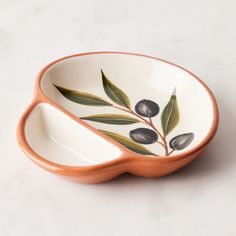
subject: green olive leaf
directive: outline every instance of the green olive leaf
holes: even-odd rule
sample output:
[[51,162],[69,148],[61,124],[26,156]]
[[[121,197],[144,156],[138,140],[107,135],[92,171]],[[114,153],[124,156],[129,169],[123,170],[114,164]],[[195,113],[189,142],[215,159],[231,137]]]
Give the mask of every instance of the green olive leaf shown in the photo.
[[118,104],[124,107],[130,108],[130,102],[128,96],[119,88],[112,83],[105,75],[102,70],[101,70],[103,86],[105,92],[110,99],[117,104]]
[[79,119],[85,120],[97,122],[109,124],[123,125],[127,125],[136,123],[141,122],[138,119],[130,117],[126,115],[112,114],[101,114],[97,115],[93,115],[84,117],[82,117]]
[[112,104],[97,96],[91,94],[78,91],[72,90],[67,89],[56,85],[54,85],[62,95],[71,101],[75,102],[79,104],[91,106],[111,106]]
[[163,111],[161,116],[161,120],[162,128],[164,135],[167,135],[175,128],[179,121],[179,112],[176,95],[176,90],[175,88],[168,103],[165,107]]
[[141,145],[136,143],[130,139],[126,137],[119,134],[107,131],[101,130],[99,131],[103,132],[106,135],[113,139],[119,143],[124,146],[128,149],[139,154],[146,155],[155,155],[156,157],[156,154],[152,153],[152,152],[145,148]]

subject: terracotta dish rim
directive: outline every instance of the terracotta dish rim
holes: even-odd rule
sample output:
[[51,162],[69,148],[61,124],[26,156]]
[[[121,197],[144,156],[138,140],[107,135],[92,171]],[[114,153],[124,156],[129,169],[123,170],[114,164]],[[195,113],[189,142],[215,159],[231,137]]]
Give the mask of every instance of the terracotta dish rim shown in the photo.
[[[55,171],[60,170],[72,170],[74,171],[79,170],[85,173],[87,171],[96,170],[111,166],[117,164],[122,164],[129,163],[133,161],[153,161],[157,160],[163,162],[175,162],[183,159],[188,157],[204,148],[213,138],[217,130],[219,122],[219,114],[217,102],[215,97],[212,92],[208,87],[201,79],[191,72],[183,67],[169,61],[155,57],[143,54],[126,52],[112,51],[98,51],[96,52],[88,52],[75,54],[63,57],[59,59],[53,61],[49,63],[44,67],[40,71],[36,78],[35,87],[35,95],[33,100],[24,113],[21,118],[18,124],[17,131],[17,138],[20,146],[25,153],[35,162],[39,164],[43,167],[47,169],[51,169]],[[44,74],[48,69],[59,62],[70,58],[83,56],[90,55],[94,55],[96,54],[119,54],[136,56],[161,61],[181,69],[193,76],[193,78],[200,82],[200,83],[205,89],[209,95],[212,103],[213,111],[213,120],[210,128],[207,134],[198,145],[187,151],[169,156],[143,156],[138,154],[134,154],[127,158],[127,154],[125,156],[124,154],[117,158],[103,163],[90,165],[80,166],[74,166],[58,164],[58,163],[50,161],[41,156],[33,150],[27,141],[25,135],[25,123],[28,117],[34,108],[36,106],[41,103],[46,103],[51,105],[73,119],[77,122],[91,130],[106,139],[110,142],[117,146],[121,149],[123,153],[128,151],[123,147],[119,144],[105,135],[98,131],[90,125],[79,119],[46,96],[42,90],[41,85],[41,81]]]

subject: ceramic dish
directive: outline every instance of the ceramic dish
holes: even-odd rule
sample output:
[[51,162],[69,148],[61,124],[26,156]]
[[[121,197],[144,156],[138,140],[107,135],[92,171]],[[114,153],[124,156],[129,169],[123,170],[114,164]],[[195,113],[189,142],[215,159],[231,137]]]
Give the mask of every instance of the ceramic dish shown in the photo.
[[19,122],[17,136],[21,148],[35,163],[52,172],[58,174],[87,183],[96,183],[108,180],[123,173],[128,172],[138,176],[149,177],[155,177],[169,174],[186,165],[199,155],[213,137],[216,131],[218,123],[218,110],[214,96],[204,83],[186,69],[163,60],[143,55],[129,53],[111,52],[97,52],[73,55],[54,61],[41,70],[37,78],[34,99]]

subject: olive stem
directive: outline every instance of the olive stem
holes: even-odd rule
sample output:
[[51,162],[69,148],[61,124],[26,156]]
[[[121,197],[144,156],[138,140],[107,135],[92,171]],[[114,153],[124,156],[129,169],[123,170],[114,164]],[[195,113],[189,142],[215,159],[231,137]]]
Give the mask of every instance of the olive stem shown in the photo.
[[165,149],[165,145],[159,141],[156,141],[156,143],[157,143],[164,147]]
[[165,134],[163,137],[158,130],[157,130],[152,121],[151,117],[149,117],[149,122],[151,126],[159,135],[164,143],[165,144],[163,144],[159,142],[158,143],[162,145],[164,147],[165,151],[165,155],[168,155],[168,147],[166,141]]
[[149,125],[152,129],[156,131],[157,133],[161,138],[163,142],[164,143],[162,143],[158,141],[156,142],[163,146],[165,150],[165,154],[166,156],[169,155],[168,152],[168,148],[165,135],[163,136],[157,129],[154,125],[151,118],[149,116],[149,121],[148,121],[144,118],[135,113],[134,111],[129,108],[125,109],[114,105],[111,105],[115,108],[129,113],[137,117],[142,120],[145,124]]
[[168,154],[168,155],[172,154],[175,150],[174,148],[173,150],[171,150]]
[[151,124],[151,126],[158,134],[162,139],[164,142],[164,136],[162,136],[162,135],[157,129],[154,125],[151,118],[149,116],[149,122],[148,122],[150,126]]
[[129,108],[130,113],[136,116],[137,117],[138,117],[143,120],[143,121],[154,129],[161,138],[164,142],[163,138],[164,138],[162,135],[156,128],[153,124],[151,118],[149,118],[149,121],[148,121],[142,117],[140,116],[130,109]]
[[165,155],[168,156],[169,155],[168,150],[168,148],[166,140],[166,135],[164,135],[163,142],[164,142],[165,150]]

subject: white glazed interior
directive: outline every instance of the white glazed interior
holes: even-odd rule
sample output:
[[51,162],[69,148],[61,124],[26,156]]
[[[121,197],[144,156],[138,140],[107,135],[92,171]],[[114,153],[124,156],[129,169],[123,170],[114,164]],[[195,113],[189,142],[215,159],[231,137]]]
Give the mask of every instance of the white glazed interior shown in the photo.
[[[160,115],[163,109],[169,100],[173,90],[176,86],[178,104],[180,112],[180,120],[178,125],[167,137],[167,141],[179,134],[191,132],[195,135],[193,141],[188,147],[181,151],[175,152],[177,154],[184,152],[199,144],[207,135],[211,127],[213,120],[213,104],[207,91],[200,82],[189,73],[177,67],[167,63],[153,59],[140,56],[121,54],[105,54],[93,54],[68,58],[57,63],[52,66],[44,73],[41,84],[43,92],[51,99],[78,117],[96,114],[111,113],[123,113],[110,107],[98,107],[81,105],[70,101],[61,95],[59,91],[52,85],[55,84],[69,89],[78,90],[99,96],[110,102],[103,89],[100,70],[102,69],[109,79],[129,96],[133,109],[137,102],[143,99],[149,99],[155,101],[160,107],[160,113],[152,120],[161,131]],[[31,146],[39,153],[43,156],[53,161],[64,164],[79,165],[94,163],[98,163],[113,159],[119,156],[119,150],[107,143],[101,138],[95,135],[91,134],[87,137],[85,129],[78,124],[56,110],[44,105],[34,111],[29,120],[26,128],[28,131],[28,140]],[[137,128],[146,126],[137,124],[127,125],[113,125],[91,122],[87,122],[96,128],[118,133],[123,135],[129,138],[129,130]],[[146,146],[150,150],[161,155],[164,155],[163,149],[160,145],[153,144]],[[39,127],[31,134],[35,121]],[[43,134],[40,127],[41,122],[45,124]],[[104,148],[100,149],[100,143],[104,142]],[[36,140],[38,135],[40,137],[41,143]],[[101,153],[96,152],[95,149],[99,149]],[[51,137],[50,133],[57,134]],[[79,131],[84,130],[84,135]],[[63,132],[57,131],[63,128]],[[68,138],[72,136],[77,139]],[[34,141],[32,136],[36,136]],[[57,126],[53,121],[56,120]],[[83,145],[79,145],[82,141]]]
[[[37,106],[34,109],[31,113],[26,122],[25,130],[26,134],[26,138],[31,147],[38,153],[45,158],[50,161],[65,165],[78,166],[97,164],[117,158],[122,154],[119,149],[107,141],[101,138],[91,131],[71,119],[62,112],[47,104],[42,103]],[[88,145],[93,144],[97,144],[88,148]]]

